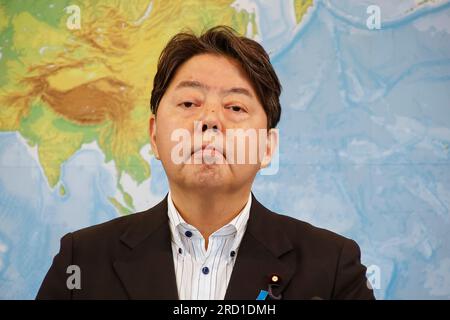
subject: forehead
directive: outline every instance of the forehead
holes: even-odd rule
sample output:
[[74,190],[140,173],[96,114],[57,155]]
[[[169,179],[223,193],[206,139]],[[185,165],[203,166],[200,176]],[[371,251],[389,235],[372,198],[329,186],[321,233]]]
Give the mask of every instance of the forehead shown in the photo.
[[179,67],[170,85],[172,89],[174,88],[182,81],[188,80],[197,81],[208,86],[212,90],[219,90],[237,86],[246,88],[247,89],[254,94],[254,89],[250,81],[240,65],[237,61],[231,58],[220,55],[210,54],[201,54],[193,57],[188,60]]

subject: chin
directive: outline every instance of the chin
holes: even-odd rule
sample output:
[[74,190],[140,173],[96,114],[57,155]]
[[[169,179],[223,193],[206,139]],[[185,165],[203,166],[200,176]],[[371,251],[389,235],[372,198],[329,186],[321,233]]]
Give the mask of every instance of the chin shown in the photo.
[[202,166],[196,169],[191,171],[187,180],[189,185],[196,188],[203,188],[207,189],[214,188],[222,188],[231,180],[227,176],[227,172],[224,172],[223,168],[221,168],[217,165],[200,165]]

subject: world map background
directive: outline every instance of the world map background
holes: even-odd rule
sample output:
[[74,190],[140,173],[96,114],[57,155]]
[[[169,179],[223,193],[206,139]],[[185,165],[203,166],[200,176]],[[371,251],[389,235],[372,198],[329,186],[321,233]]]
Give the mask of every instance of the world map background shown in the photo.
[[[164,45],[172,35],[188,27],[197,33],[217,24],[225,24],[260,42],[269,53],[283,86],[280,131],[280,167],[277,175],[257,176],[253,189],[255,196],[268,208],[355,239],[361,247],[363,264],[379,269],[379,286],[374,290],[378,299],[450,299],[450,169],[450,1],[362,1],[252,0],[242,1],[110,1],[0,1],[0,299],[33,299],[59,247],[59,240],[65,233],[151,207],[166,195],[167,183],[161,164],[152,157],[148,141],[149,99],[158,56]],[[381,29],[369,29],[366,23],[370,4],[380,6]],[[67,7],[77,5],[81,13],[81,29],[69,29]]]

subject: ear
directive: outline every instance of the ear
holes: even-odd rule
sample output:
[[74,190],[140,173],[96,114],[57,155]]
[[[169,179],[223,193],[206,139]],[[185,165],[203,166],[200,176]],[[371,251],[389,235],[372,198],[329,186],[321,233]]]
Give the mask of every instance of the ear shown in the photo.
[[266,146],[263,158],[262,159],[260,168],[264,168],[268,167],[274,155],[278,148],[279,138],[279,133],[278,129],[274,128],[271,128],[268,133],[267,135]]
[[156,130],[157,132],[156,123],[156,116],[153,114],[152,114],[149,120],[149,131],[151,148],[154,154],[156,159],[160,160],[156,142]]

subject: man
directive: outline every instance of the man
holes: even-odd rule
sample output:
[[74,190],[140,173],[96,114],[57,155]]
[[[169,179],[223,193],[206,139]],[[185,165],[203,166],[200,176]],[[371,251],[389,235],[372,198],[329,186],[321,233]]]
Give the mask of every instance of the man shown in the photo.
[[[160,57],[151,98],[150,139],[155,157],[161,161],[169,181],[169,192],[164,200],[151,209],[68,234],[61,239],[61,247],[37,295],[38,299],[90,299],[94,298],[139,299],[374,299],[373,292],[368,287],[365,273],[366,269],[360,262],[360,249],[354,241],[295,219],[272,212],[259,203],[251,192],[251,186],[258,171],[269,166],[278,145],[278,133],[275,128],[280,118],[281,108],[279,102],[281,86],[264,49],[255,41],[236,35],[232,29],[225,27],[214,27],[199,37],[186,33],[179,33],[167,44]],[[67,285],[67,268],[74,265],[80,270],[80,285],[77,289]]]

